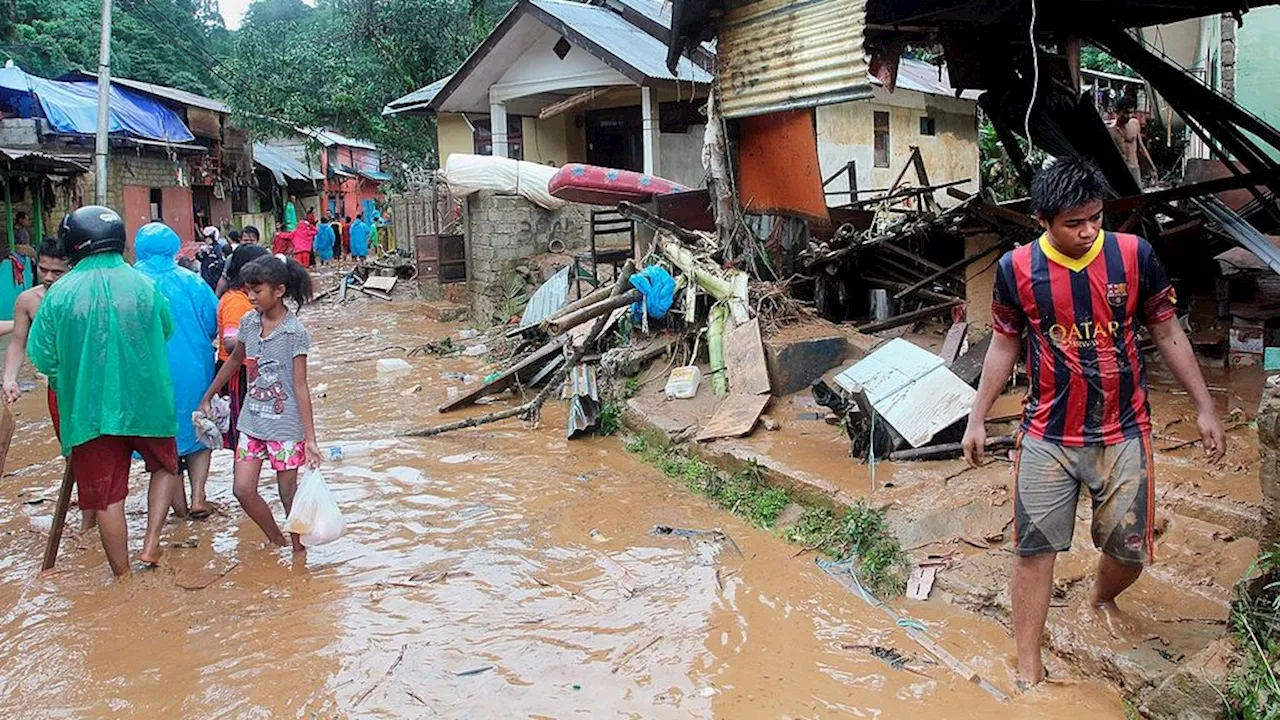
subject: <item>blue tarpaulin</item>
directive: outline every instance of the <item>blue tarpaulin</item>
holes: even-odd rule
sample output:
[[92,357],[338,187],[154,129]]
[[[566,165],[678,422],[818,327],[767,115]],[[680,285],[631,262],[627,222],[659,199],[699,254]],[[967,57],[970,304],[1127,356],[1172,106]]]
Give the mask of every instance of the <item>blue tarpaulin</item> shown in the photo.
[[[68,82],[50,80],[29,74],[15,66],[0,67],[0,100],[8,104],[22,117],[45,117],[56,132],[91,135],[96,132],[98,90],[96,81]],[[109,133],[165,142],[179,143],[191,141],[195,138],[177,113],[156,100],[120,87],[112,86],[109,91]]]

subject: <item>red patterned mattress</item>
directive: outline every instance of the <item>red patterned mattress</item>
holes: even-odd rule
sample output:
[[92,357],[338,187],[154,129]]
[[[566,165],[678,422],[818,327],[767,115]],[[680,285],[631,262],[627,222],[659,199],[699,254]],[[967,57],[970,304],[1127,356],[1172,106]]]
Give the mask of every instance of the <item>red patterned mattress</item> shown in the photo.
[[621,201],[645,202],[657,195],[686,191],[690,189],[663,178],[636,172],[600,167],[577,163],[570,163],[562,167],[548,183],[548,191],[554,197],[568,201],[597,205],[615,205]]

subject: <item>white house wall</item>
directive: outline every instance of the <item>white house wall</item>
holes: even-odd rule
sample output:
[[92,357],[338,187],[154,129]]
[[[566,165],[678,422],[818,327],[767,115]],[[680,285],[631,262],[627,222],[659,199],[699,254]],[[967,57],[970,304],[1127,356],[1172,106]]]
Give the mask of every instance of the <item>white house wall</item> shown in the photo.
[[[976,110],[976,102],[900,89],[891,95],[877,86],[873,99],[819,107],[817,111],[817,133],[820,166],[824,180],[839,171],[851,159],[856,162],[857,188],[866,190],[889,187],[909,157],[911,146],[919,146],[931,184],[936,184],[965,179],[960,189],[973,193],[978,192],[980,167]],[[887,168],[874,167],[874,115],[875,111],[890,112],[890,162]],[[920,118],[926,115],[935,119],[936,133],[932,136],[920,135]],[[830,192],[848,191],[847,175],[842,174],[825,189]],[[848,204],[849,195],[827,195],[828,206]],[[954,205],[956,201],[941,190],[934,195],[942,206]],[[915,182],[915,171],[909,171],[905,181]]]

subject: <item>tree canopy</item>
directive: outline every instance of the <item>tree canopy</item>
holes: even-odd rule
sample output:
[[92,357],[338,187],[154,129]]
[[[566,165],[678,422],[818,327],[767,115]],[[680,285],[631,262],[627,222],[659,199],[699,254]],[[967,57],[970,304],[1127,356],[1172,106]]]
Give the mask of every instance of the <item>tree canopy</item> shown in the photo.
[[[112,69],[119,76],[172,86],[224,100],[232,106],[236,123],[261,136],[285,135],[295,127],[325,127],[377,143],[394,159],[413,165],[431,165],[436,160],[429,120],[381,117],[384,103],[453,72],[509,8],[513,0],[318,0],[312,5],[299,0],[253,0],[238,30],[228,31],[218,11],[217,0],[117,0],[113,14]],[[12,12],[0,13],[0,47],[10,60],[36,74],[52,78],[76,69],[95,71],[98,57],[100,0],[9,0]]]

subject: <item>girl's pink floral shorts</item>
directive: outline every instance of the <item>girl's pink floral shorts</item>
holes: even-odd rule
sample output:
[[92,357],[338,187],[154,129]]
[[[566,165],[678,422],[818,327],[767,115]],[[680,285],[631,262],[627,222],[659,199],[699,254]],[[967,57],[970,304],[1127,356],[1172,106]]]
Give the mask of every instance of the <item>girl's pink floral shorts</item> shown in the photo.
[[302,468],[306,462],[306,440],[290,441],[260,440],[241,431],[235,458],[237,462],[255,459],[261,461],[268,462],[272,470],[279,472]]

